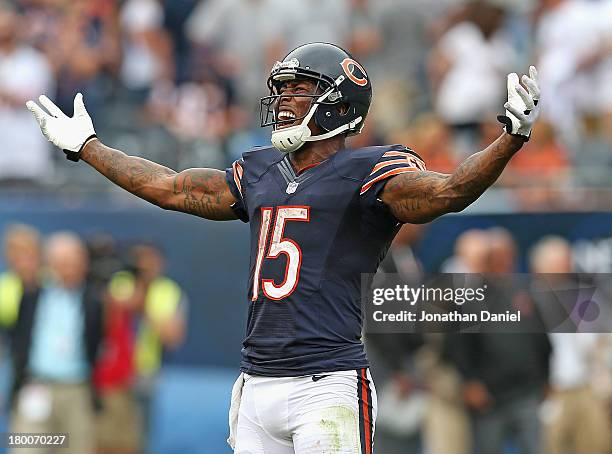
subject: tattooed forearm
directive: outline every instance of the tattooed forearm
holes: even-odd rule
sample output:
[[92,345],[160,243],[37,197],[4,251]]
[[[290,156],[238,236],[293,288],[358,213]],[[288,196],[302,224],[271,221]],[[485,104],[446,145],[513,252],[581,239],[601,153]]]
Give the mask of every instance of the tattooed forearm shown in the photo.
[[486,149],[471,156],[458,166],[452,174],[443,174],[432,172],[407,173],[396,176],[388,182],[382,194],[382,200],[388,205],[395,216],[404,222],[419,223],[428,222],[445,213],[461,211],[475,201],[488,188],[495,182],[513,155],[521,148],[523,141],[508,134],[504,134]]
[[138,196],[154,202],[155,191],[156,184],[169,176],[177,173],[163,166],[141,158],[129,156],[122,152],[103,145],[100,141],[95,140],[87,144],[80,157],[113,182]]
[[235,201],[227,185],[224,172],[211,169],[191,169],[178,173],[168,168],[153,162],[137,157],[129,156],[121,151],[113,149],[104,145],[98,140],[93,140],[83,150],[81,158],[114,183],[139,197],[163,208],[190,213],[210,219],[221,220],[237,219],[230,207]]
[[229,191],[225,178],[225,173],[221,171],[212,169],[188,169],[176,175],[173,179],[174,206],[169,207],[176,210],[188,212],[208,219],[221,220],[237,219],[230,205],[236,201]]

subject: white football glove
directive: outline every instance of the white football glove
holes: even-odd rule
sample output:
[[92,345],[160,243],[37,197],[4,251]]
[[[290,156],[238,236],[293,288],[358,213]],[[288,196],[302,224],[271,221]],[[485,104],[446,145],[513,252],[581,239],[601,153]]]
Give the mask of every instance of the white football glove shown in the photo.
[[31,100],[26,103],[26,107],[31,111],[38,122],[43,134],[47,139],[66,153],[68,159],[78,161],[81,152],[85,144],[97,136],[96,135],[91,118],[87,112],[83,102],[83,95],[79,93],[75,96],[74,103],[74,114],[72,118],[67,117],[49,98],[44,95],[39,96],[40,104],[46,108],[48,113],[37,104]]
[[505,131],[509,134],[516,135],[528,140],[531,134],[532,128],[540,113],[540,108],[539,104],[540,92],[537,69],[533,66],[529,67],[529,76],[523,75],[521,80],[528,89],[528,91],[520,84],[518,75],[514,73],[509,74],[507,80],[508,100],[504,105],[506,111],[506,115],[501,115],[497,117],[498,121],[504,124]]

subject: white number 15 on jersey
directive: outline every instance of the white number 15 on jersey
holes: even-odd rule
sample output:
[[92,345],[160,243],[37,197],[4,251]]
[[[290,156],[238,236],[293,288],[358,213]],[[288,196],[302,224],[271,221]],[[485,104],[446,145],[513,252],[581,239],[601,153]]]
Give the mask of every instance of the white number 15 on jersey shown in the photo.
[[267,207],[261,207],[261,219],[258,243],[258,250],[253,279],[252,300],[257,300],[259,293],[261,268],[264,259],[276,259],[282,254],[287,255],[287,261],[284,279],[281,284],[276,284],[273,279],[261,279],[261,285],[264,295],[268,298],[274,300],[280,300],[290,295],[295,289],[299,280],[302,252],[298,244],[289,238],[284,238],[283,234],[286,222],[293,221],[310,222],[310,206],[278,206],[276,212],[269,247],[268,242],[271,220],[275,208]]

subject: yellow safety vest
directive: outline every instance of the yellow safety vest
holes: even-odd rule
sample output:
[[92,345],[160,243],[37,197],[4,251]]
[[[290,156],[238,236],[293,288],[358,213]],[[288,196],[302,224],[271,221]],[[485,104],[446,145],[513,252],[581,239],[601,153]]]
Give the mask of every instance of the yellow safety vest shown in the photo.
[[[161,277],[154,280],[149,286],[145,295],[144,308],[145,317],[139,327],[135,348],[135,363],[138,374],[144,376],[150,376],[156,373],[161,366],[163,347],[158,335],[153,328],[147,321],[160,322],[171,320],[177,312],[181,298],[181,289],[174,281],[165,277]],[[129,272],[119,272],[114,275],[109,284],[109,293],[115,298],[120,300],[129,298],[135,290],[135,277]]]
[[[145,303],[144,311],[148,319],[157,322],[161,322],[171,320],[177,312],[181,297],[181,291],[179,286],[169,278],[161,277],[153,281],[148,288],[145,298]],[[149,324],[143,323],[140,328],[136,344],[136,368],[140,375],[146,376],[150,376],[156,373],[161,366],[163,349],[162,344],[158,336]]]
[[7,328],[12,327],[15,323],[18,317],[20,306],[24,291],[21,279],[15,274],[12,272],[8,271],[0,274],[0,326]]

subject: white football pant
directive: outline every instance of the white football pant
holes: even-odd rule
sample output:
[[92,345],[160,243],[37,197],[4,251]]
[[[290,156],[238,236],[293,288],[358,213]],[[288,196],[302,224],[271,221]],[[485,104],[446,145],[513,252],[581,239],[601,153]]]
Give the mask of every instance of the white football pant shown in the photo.
[[374,425],[377,409],[376,392],[368,369],[361,369],[297,377],[265,377],[243,374],[244,382],[235,432],[235,454],[373,454]]

